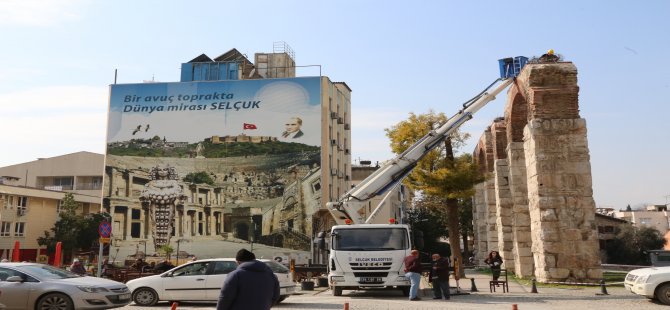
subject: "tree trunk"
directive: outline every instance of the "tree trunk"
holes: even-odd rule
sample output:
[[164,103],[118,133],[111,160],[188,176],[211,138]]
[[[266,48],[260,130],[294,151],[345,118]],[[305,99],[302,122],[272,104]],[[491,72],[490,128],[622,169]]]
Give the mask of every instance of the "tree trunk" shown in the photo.
[[460,278],[464,277],[463,262],[460,247],[460,231],[459,227],[458,214],[458,203],[456,199],[447,199],[447,220],[449,235],[449,240],[452,257],[452,264],[458,264],[459,268],[458,269]]
[[[460,247],[460,239],[459,237],[460,233],[459,220],[458,203],[457,199],[451,198],[447,198],[447,213],[450,249],[452,253],[452,264],[458,264],[459,277],[463,279],[464,275],[463,262]],[[451,138],[447,137],[444,142],[445,144],[445,165],[453,169],[455,156],[454,155]]]

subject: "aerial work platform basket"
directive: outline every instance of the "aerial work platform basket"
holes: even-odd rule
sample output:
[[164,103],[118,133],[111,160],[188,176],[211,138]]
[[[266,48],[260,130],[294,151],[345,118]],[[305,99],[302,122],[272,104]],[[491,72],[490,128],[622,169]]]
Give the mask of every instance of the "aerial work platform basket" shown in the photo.
[[517,77],[523,67],[527,62],[529,58],[522,56],[518,56],[516,57],[499,59],[500,77],[504,79],[509,78]]

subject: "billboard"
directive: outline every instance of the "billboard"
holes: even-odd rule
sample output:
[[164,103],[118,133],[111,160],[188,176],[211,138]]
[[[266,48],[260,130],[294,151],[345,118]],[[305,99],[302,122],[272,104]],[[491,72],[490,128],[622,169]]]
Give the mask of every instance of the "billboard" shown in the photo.
[[162,252],[167,245],[173,249],[183,242],[189,242],[188,251],[197,257],[232,256],[244,244],[254,244],[254,251],[270,255],[283,250],[309,251],[312,232],[311,215],[320,207],[321,97],[320,77],[301,78],[167,83],[121,84],[111,86],[108,126],[104,197],[113,219],[113,237],[126,246],[128,251],[140,251],[134,243],[141,242],[148,246],[147,254]]

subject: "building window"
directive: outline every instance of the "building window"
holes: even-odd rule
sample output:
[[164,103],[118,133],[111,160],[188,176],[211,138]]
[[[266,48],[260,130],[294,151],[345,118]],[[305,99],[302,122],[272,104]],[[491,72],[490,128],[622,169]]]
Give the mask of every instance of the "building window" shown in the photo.
[[11,236],[11,222],[7,222],[3,221],[4,222],[0,222],[0,236]]
[[141,216],[141,210],[133,209],[131,211],[131,216],[132,220],[140,220]]
[[23,222],[16,222],[14,236],[18,237],[22,237],[24,236],[25,228],[25,223]]
[[19,196],[17,200],[17,211],[24,213],[26,212],[27,208],[28,201],[28,197],[24,196]]
[[313,193],[315,193],[319,192],[321,188],[320,181],[314,181],[316,182],[312,183],[312,187]]
[[62,200],[58,200],[57,207],[56,212],[57,210],[57,214],[59,214],[63,212],[64,210],[63,206],[63,202]]

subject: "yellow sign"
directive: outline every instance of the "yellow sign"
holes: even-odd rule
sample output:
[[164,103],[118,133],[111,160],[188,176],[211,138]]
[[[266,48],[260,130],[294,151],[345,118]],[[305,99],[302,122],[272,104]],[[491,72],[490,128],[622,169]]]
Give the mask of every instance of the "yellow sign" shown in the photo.
[[108,236],[107,238],[101,237],[99,240],[100,243],[110,243],[110,239]]

